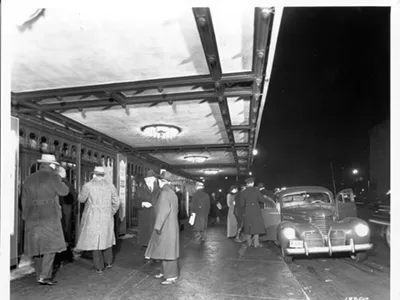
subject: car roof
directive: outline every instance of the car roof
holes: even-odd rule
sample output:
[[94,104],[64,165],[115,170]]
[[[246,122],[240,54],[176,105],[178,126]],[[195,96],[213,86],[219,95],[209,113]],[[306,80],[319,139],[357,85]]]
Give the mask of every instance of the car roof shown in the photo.
[[288,187],[284,190],[282,190],[276,194],[279,196],[283,196],[289,194],[301,192],[323,192],[332,194],[332,193],[329,189],[319,186],[297,186],[293,187]]

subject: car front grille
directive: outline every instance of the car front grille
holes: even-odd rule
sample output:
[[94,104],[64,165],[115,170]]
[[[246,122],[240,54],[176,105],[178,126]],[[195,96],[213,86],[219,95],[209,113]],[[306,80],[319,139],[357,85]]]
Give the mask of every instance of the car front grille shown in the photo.
[[331,226],[333,222],[333,215],[329,216],[315,217],[317,216],[312,217],[311,222],[311,224],[317,227],[321,232],[323,234],[327,235]]
[[319,232],[314,232],[308,231],[304,233],[304,240],[307,244],[308,247],[320,247],[324,246],[324,242],[323,238]]
[[345,232],[341,230],[334,230],[336,231],[331,231],[330,234],[331,245],[334,246],[340,246],[345,245],[346,240],[345,237]]

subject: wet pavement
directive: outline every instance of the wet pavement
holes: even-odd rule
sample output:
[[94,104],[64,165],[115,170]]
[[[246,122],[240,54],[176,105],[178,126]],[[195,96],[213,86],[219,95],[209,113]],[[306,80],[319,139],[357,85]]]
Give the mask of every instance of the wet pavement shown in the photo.
[[193,239],[191,230],[187,228],[181,236],[180,278],[176,284],[169,286],[161,286],[160,280],[152,278],[158,271],[158,264],[152,263],[145,263],[143,259],[143,252],[136,243],[136,238],[120,239],[115,250],[116,256],[114,267],[100,275],[91,270],[92,262],[82,258],[71,264],[66,265],[57,272],[56,279],[60,282],[54,287],[39,286],[35,281],[35,277],[31,275],[15,280],[11,282],[11,299],[28,299],[32,300],[59,299],[138,299],[142,300],[151,299],[266,299],[274,300],[308,299],[302,287],[290,270],[274,249],[276,245],[268,245],[264,248],[246,248],[225,237],[225,227],[221,225],[209,229],[206,243],[198,243]]

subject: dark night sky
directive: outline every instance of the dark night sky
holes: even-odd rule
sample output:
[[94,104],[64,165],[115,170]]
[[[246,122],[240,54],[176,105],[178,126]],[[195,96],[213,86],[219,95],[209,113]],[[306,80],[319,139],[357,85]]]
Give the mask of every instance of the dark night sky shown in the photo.
[[356,166],[367,169],[369,157],[369,129],[390,117],[390,8],[285,8],[283,15],[267,99],[257,145],[260,153],[253,164],[255,178],[266,183],[268,188],[283,186],[310,184],[324,185],[331,184],[330,157],[332,157],[335,168]]

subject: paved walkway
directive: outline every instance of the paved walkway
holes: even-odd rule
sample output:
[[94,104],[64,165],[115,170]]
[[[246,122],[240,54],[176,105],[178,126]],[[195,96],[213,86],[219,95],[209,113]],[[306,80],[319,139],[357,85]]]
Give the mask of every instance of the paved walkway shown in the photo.
[[186,229],[181,236],[181,257],[180,262],[181,272],[179,280],[174,286],[161,286],[159,280],[152,278],[157,272],[158,265],[144,262],[143,253],[138,246],[135,238],[127,239],[120,239],[115,250],[116,257],[113,269],[105,271],[102,275],[97,274],[91,270],[92,262],[86,259],[80,259],[72,264],[65,265],[57,274],[58,285],[52,287],[40,286],[36,283],[34,274],[11,282],[11,299],[47,300],[64,299],[68,300],[79,299],[85,300],[96,299],[136,299],[140,300],[151,299],[175,300],[182,299],[261,299],[274,300],[307,299],[302,288],[287,266],[277,254],[272,245],[262,248],[246,248],[225,237],[225,230],[223,226],[209,228],[207,241],[201,244],[194,241],[190,229]]

